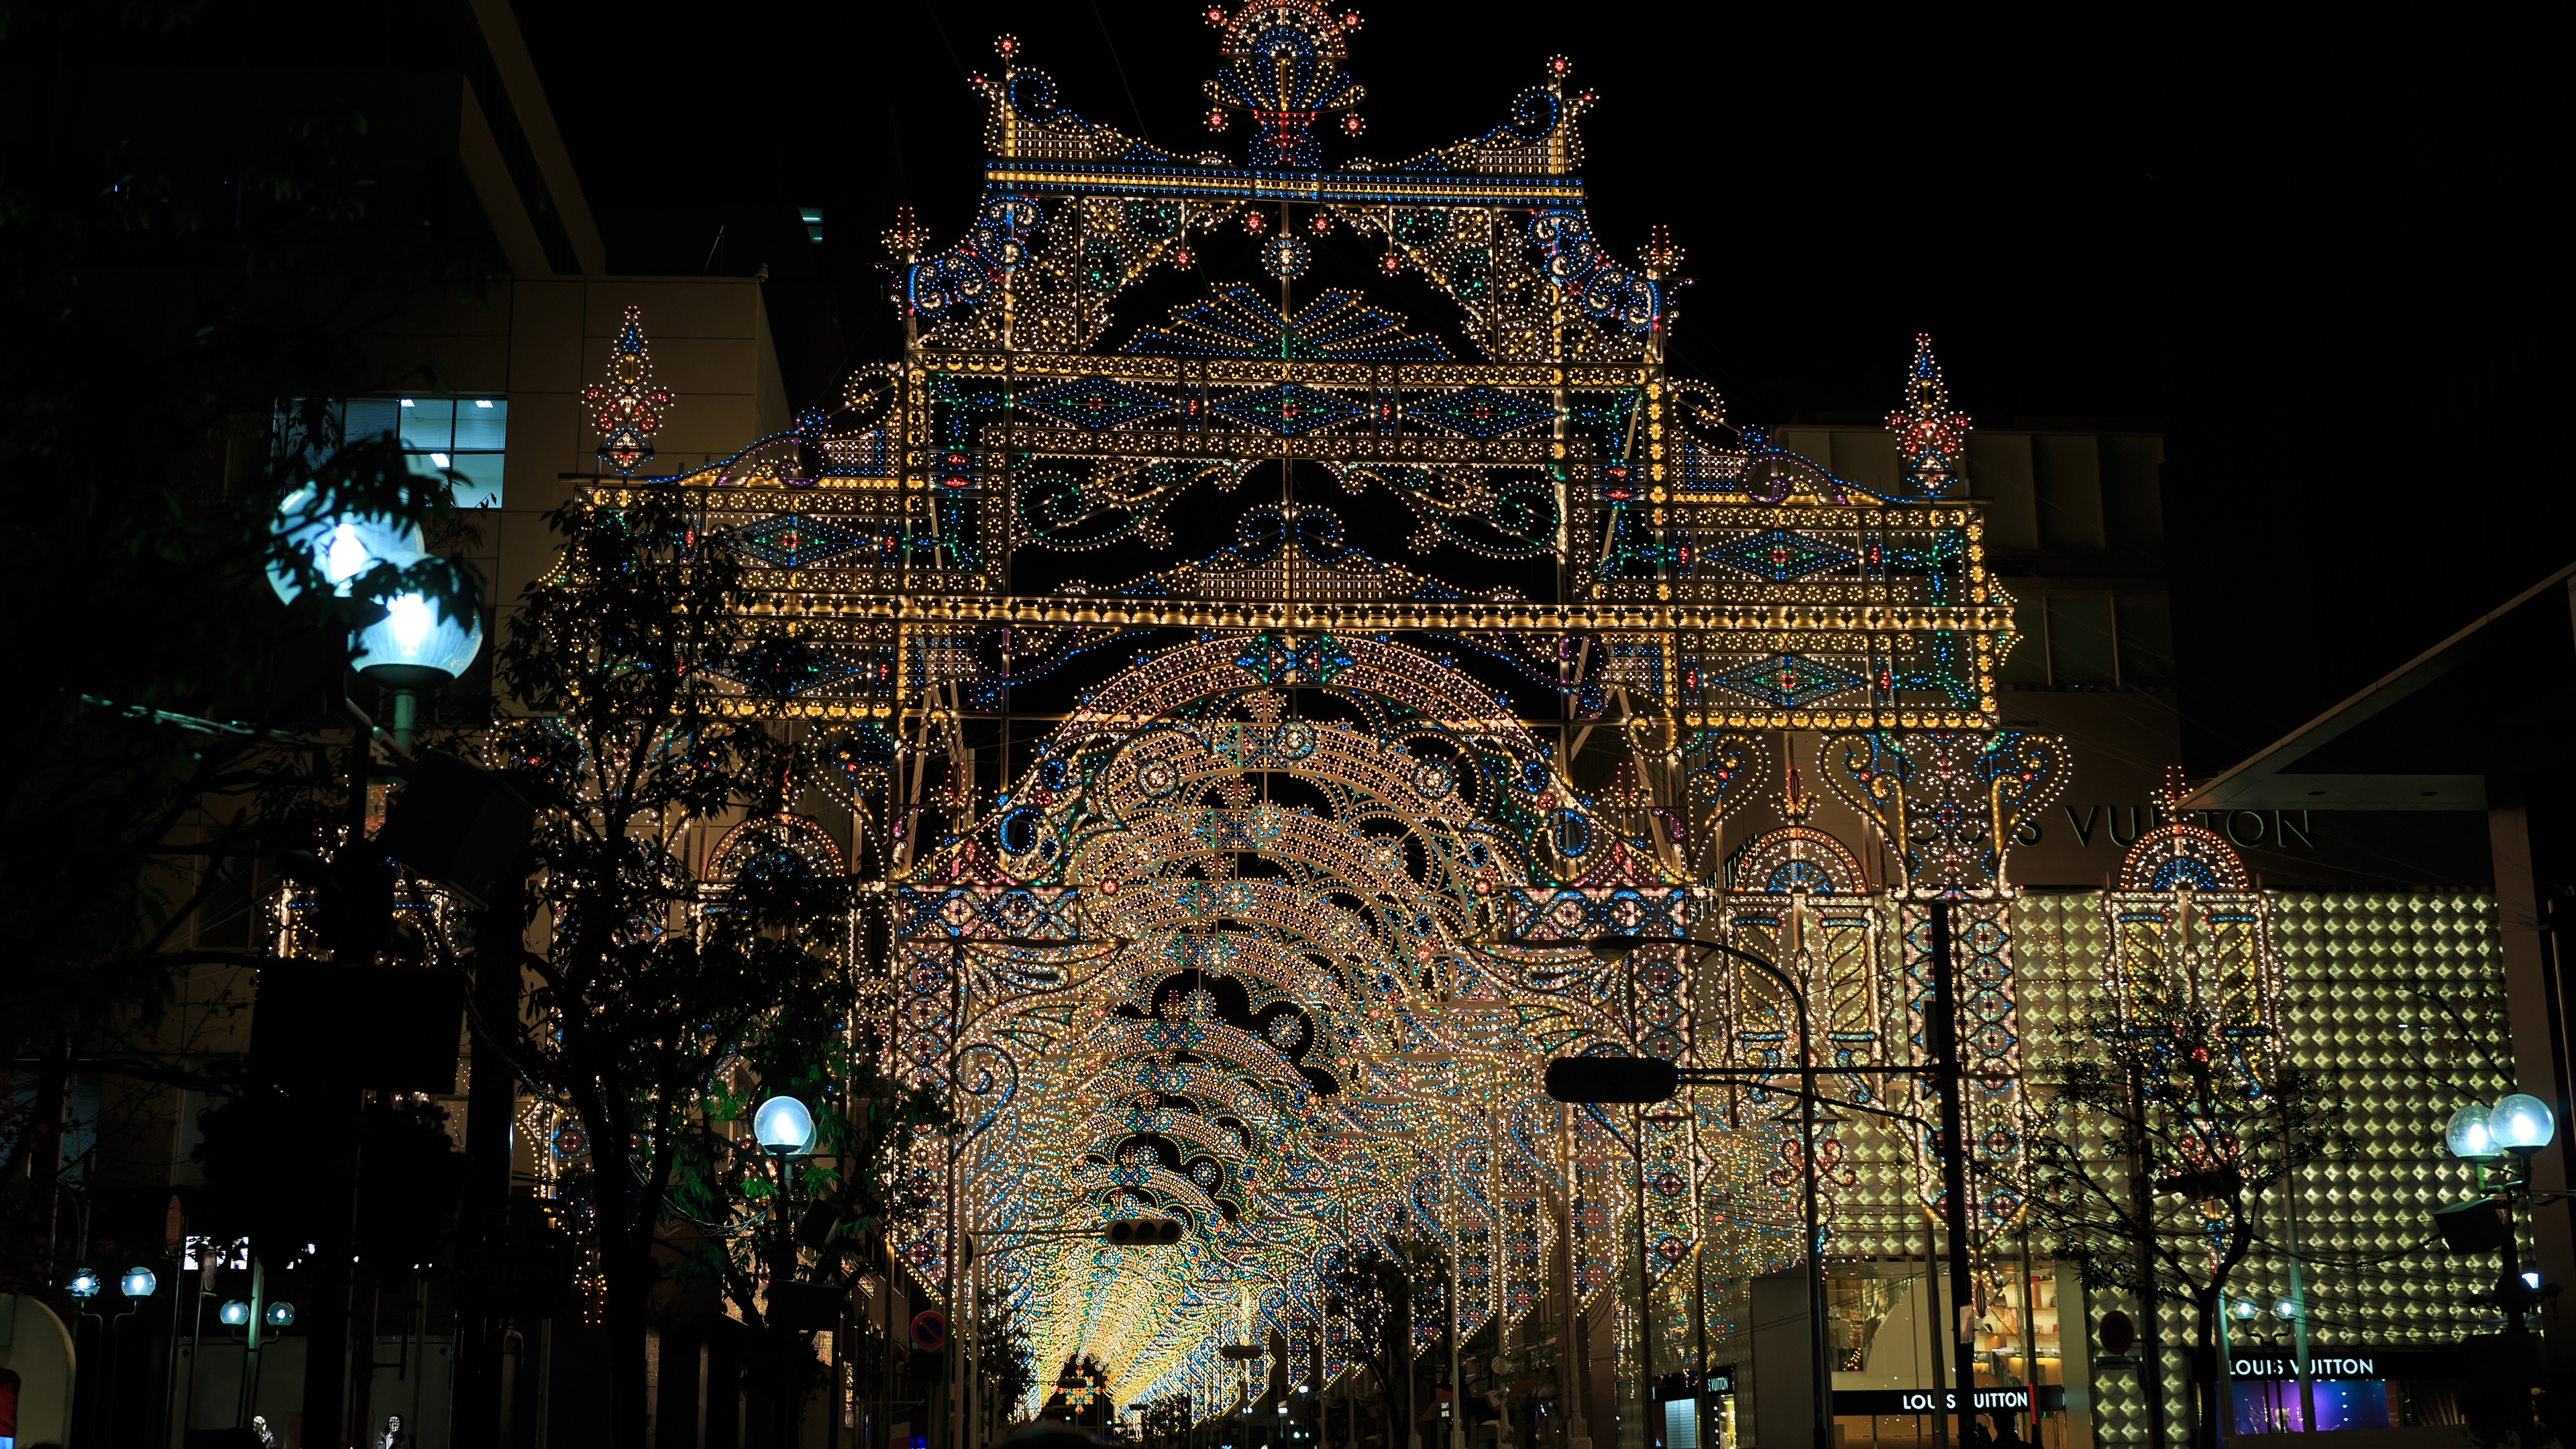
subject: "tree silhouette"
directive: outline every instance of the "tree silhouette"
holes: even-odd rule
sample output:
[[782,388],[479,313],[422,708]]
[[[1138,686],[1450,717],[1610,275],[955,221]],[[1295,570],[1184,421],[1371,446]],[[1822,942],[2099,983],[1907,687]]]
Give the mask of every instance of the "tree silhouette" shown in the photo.
[[[2259,1028],[2220,1028],[2198,1009],[2186,1008],[2161,1021],[2125,1021],[2106,1011],[2089,1022],[2090,1051],[2070,1055],[2041,1077],[2039,1122],[2030,1142],[2031,1206],[2040,1227],[2059,1244],[2059,1257],[2077,1265],[2087,1291],[2117,1290],[2143,1302],[2170,1302],[2187,1308],[2196,1355],[2210,1354],[2229,1276],[2259,1240],[2257,1223],[2264,1197],[2307,1164],[2350,1154],[2341,1091],[2319,1074],[2271,1062]],[[2205,1402],[2199,1417],[2202,1442],[2215,1444],[2224,1407]]]

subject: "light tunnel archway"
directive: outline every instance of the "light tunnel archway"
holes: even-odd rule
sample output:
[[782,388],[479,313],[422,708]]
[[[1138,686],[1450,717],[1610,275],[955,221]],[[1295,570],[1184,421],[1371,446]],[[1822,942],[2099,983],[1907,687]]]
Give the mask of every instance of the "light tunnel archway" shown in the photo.
[[[1350,1362],[1325,1300],[1341,1256],[1404,1241],[1431,1246],[1454,1266],[1455,1299],[1417,1302],[1415,1347],[1430,1346],[1453,1311],[1464,1338],[1496,1316],[1517,1321],[1552,1293],[1589,1301],[1630,1267],[1636,1183],[1648,1193],[1649,1272],[1667,1274],[1688,1258],[1713,1172],[1740,1194],[1778,1192],[1751,1171],[1775,1125],[1702,1121],[1689,1103],[1637,1124],[1547,1101],[1538,1087],[1544,1057],[1601,1049],[1677,1057],[1690,1050],[1690,980],[1671,962],[1603,963],[1578,943],[1609,931],[1683,934],[1696,894],[1678,864],[1578,792],[1546,746],[1471,676],[1388,639],[1315,635],[1208,638],[1145,658],[1089,696],[982,818],[962,824],[893,886],[901,979],[899,1070],[955,1090],[966,1135],[916,1163],[916,1183],[943,1208],[904,1248],[926,1280],[1015,1298],[1026,1310],[1041,1378],[1078,1353],[1099,1359],[1118,1403],[1186,1392],[1201,1407],[1228,1401],[1240,1377],[1218,1346],[1277,1337],[1332,1378]],[[1121,1250],[1073,1233],[1110,1216],[1173,1215],[1188,1225],[1177,1247]],[[962,1235],[975,1236],[981,1260],[963,1274]]]

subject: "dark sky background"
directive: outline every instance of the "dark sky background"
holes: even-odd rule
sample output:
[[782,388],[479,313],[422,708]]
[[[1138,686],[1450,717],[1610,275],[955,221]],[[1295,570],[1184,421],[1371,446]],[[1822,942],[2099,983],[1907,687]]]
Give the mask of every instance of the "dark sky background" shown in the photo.
[[[2466,26],[2383,28],[2357,11],[2265,20],[2140,7],[1954,11],[1640,5],[1553,10],[1366,2],[1349,69],[1369,89],[1367,135],[1326,149],[1390,161],[1487,130],[1557,50],[1601,101],[1584,122],[1591,215],[1604,243],[1629,256],[1659,222],[1689,251],[1672,365],[1718,387],[1741,423],[1882,415],[1893,404],[1912,335],[1932,332],[1957,406],[1990,426],[2152,424],[2169,430],[2165,489],[2189,768],[2204,775],[2278,736],[2574,557],[2556,351],[2564,288],[2544,212],[2560,182],[2537,47]],[[1181,3],[707,6],[638,0],[604,25],[596,9],[521,1],[520,14],[620,273],[772,272],[772,308],[795,402],[828,399],[847,370],[900,351],[881,233],[908,202],[942,245],[960,235],[979,194],[982,108],[964,77],[999,70],[992,37],[1016,32],[1072,110],[1179,151],[1242,150],[1241,128],[1213,138],[1200,122],[1217,33]],[[793,208],[821,205],[827,241],[806,243]]]

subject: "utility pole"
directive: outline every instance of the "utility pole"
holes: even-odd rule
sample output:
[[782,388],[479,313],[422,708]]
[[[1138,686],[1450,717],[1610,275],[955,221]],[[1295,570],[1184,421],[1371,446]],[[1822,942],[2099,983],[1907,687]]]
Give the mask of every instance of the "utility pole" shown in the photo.
[[1931,970],[1933,991],[1932,1016],[1925,1033],[1934,1058],[1943,1153],[1943,1191],[1951,1273],[1947,1332],[1955,1333],[1955,1445],[1971,1445],[1975,1383],[1973,1341],[1968,1332],[1970,1296],[1969,1212],[1962,1094],[1964,1083],[1958,1029],[1958,998],[1951,900],[1937,899],[1930,903]]

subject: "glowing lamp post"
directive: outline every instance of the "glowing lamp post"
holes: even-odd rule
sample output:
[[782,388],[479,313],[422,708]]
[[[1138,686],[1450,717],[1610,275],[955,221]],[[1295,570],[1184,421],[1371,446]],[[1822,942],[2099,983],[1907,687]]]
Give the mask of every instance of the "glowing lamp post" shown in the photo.
[[781,1096],[767,1099],[756,1110],[754,1116],[755,1137],[764,1150],[778,1157],[810,1153],[814,1136],[814,1123],[809,1109],[798,1099]]
[[810,1110],[797,1098],[777,1095],[762,1102],[753,1113],[754,1138],[771,1163],[773,1175],[772,1218],[777,1230],[773,1261],[773,1281],[784,1281],[792,1270],[792,1249],[788,1237],[786,1206],[790,1180],[783,1165],[788,1157],[810,1155],[815,1144],[816,1130]]
[[[483,642],[480,618],[470,610],[459,616],[444,613],[438,602],[414,590],[385,599],[386,617],[356,632],[353,668],[391,693],[391,737],[398,750],[409,751],[415,729],[417,692],[438,689],[462,675],[478,655]],[[381,566],[407,570],[429,558],[419,529],[399,527],[386,518],[324,515],[314,490],[307,488],[289,496],[281,506],[275,530],[292,551],[306,554],[336,596],[349,597],[360,577]],[[292,603],[303,591],[298,578],[273,567],[268,578],[281,600]]]
[[2456,1249],[2474,1251],[2491,1247],[2500,1253],[2502,1269],[2491,1296],[2505,1315],[2505,1335],[2516,1338],[2528,1332],[2524,1316],[2561,1287],[2543,1283],[2537,1267],[2520,1259],[2515,1207],[2530,1196],[2530,1156],[2553,1141],[2555,1116],[2545,1101],[2519,1092],[2502,1097],[2491,1107],[2473,1104],[2459,1108],[2445,1125],[2444,1144],[2451,1155],[2472,1165],[2477,1191],[2501,1209],[2501,1222],[2474,1200],[2435,1214],[2446,1241]]
[[[362,676],[388,689],[392,703],[391,734],[396,749],[409,751],[416,723],[417,692],[442,688],[465,672],[479,653],[483,640],[480,618],[469,610],[461,617],[443,612],[439,604],[416,591],[386,599],[387,617],[357,632],[354,666]],[[427,555],[416,555],[402,561],[406,567]]]
[[774,1187],[772,1213],[778,1232],[774,1272],[783,1280],[790,1262],[785,1209],[790,1184],[783,1165],[788,1157],[810,1155],[815,1143],[816,1129],[810,1110],[798,1099],[779,1095],[763,1101],[753,1114],[754,1138],[772,1165]]
[[[424,555],[425,541],[419,529],[401,527],[389,518],[326,514],[316,491],[308,486],[289,495],[282,503],[273,529],[288,551],[306,556],[336,596],[349,597],[358,578],[382,563],[403,566]],[[291,572],[273,565],[268,572],[269,581],[282,602],[293,603],[302,591],[301,581]]]
[[2454,1113],[2445,1129],[2445,1146],[2453,1156],[2475,1163],[2492,1161],[2504,1155],[2496,1144],[2491,1127],[2489,1110],[2484,1105],[2470,1104]]
[[[795,1253],[787,1210],[791,1179],[784,1166],[788,1157],[810,1155],[816,1143],[816,1126],[811,1112],[802,1101],[789,1096],[774,1096],[762,1102],[752,1114],[754,1138],[771,1163],[773,1175],[772,1218],[775,1230],[769,1278],[769,1298],[773,1316],[784,1308],[789,1294],[783,1288],[794,1279]],[[794,1411],[782,1372],[778,1394],[773,1406],[773,1420],[783,1439],[793,1427]],[[772,1324],[781,1363],[786,1361],[788,1335]]]
[[2501,1099],[2488,1115],[2488,1128],[2498,1148],[2526,1159],[2530,1154],[2547,1145],[2554,1135],[2554,1117],[2549,1107],[2537,1097],[2514,1093]]

